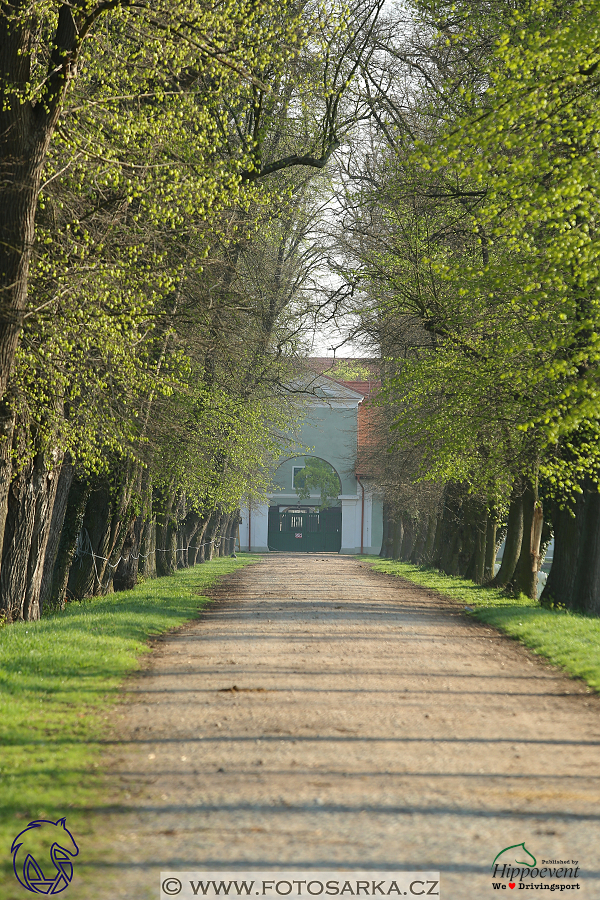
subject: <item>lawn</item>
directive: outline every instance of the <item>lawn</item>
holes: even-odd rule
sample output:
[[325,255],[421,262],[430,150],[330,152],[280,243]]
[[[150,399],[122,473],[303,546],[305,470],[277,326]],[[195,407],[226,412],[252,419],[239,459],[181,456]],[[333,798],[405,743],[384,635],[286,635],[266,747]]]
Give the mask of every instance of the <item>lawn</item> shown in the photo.
[[461,578],[445,575],[436,570],[423,568],[393,560],[362,557],[362,562],[368,562],[374,570],[404,578],[411,582],[432,589],[462,605],[467,614],[499,629],[575,677],[581,678],[596,691],[600,691],[600,619],[562,611],[548,610],[522,595],[518,598],[508,596],[498,589],[485,588]]
[[132,591],[117,593],[96,600],[69,604],[66,610],[33,623],[17,623],[0,629],[0,896],[23,896],[23,890],[14,879],[10,849],[13,838],[32,820],[40,817],[55,820],[67,815],[67,827],[77,835],[86,830],[85,807],[96,804],[104,789],[104,777],[98,766],[99,742],[108,731],[113,705],[118,701],[124,678],[139,666],[141,657],[150,650],[149,639],[190,622],[209,601],[205,593],[220,577],[259,559],[244,553],[237,558],[220,558],[165,578],[144,582]]

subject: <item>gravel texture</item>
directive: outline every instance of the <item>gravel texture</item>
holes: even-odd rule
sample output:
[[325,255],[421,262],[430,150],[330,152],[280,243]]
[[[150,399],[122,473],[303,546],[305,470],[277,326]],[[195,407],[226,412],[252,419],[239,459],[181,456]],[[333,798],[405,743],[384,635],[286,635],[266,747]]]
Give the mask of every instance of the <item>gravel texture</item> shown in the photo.
[[522,841],[537,858],[578,860],[583,874],[579,889],[560,893],[588,900],[600,899],[600,753],[600,698],[495,631],[468,618],[459,607],[422,587],[371,571],[367,565],[340,555],[273,554],[225,579],[213,592],[214,602],[197,622],[158,641],[142,672],[131,679],[114,724],[115,741],[105,746],[115,805],[91,813],[94,852],[89,852],[85,885],[70,887],[68,897],[159,898],[159,870],[267,870],[314,869],[441,870],[442,900],[479,900],[498,895],[491,887],[491,864],[499,850]]

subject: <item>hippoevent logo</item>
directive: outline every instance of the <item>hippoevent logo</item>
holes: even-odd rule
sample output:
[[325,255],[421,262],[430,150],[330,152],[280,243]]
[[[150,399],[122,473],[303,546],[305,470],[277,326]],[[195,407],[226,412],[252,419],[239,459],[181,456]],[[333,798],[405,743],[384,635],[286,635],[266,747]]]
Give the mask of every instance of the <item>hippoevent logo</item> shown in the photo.
[[[497,854],[491,866],[493,879],[491,888],[498,890],[528,889],[558,891],[581,889],[579,882],[573,880],[579,877],[579,860],[542,859],[539,866],[535,856],[526,847],[524,842],[506,847]],[[572,880],[567,883],[565,879]]]
[[16,877],[22,886],[31,892],[49,895],[58,894],[67,888],[73,877],[73,865],[70,858],[78,856],[79,849],[71,833],[66,827],[66,819],[62,818],[55,822],[47,820],[37,820],[32,822],[14,839],[11,849],[13,856],[13,868]]

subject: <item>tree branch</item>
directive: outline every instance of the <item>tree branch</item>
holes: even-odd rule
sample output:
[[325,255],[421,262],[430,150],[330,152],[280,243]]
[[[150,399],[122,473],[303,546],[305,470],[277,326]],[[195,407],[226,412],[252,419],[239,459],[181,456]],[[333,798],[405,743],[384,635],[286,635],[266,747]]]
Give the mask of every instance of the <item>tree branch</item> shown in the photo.
[[316,157],[309,154],[305,155],[291,155],[263,166],[258,170],[247,170],[242,173],[242,182],[252,182],[286,168],[294,166],[306,166],[318,169],[324,169],[332,155],[340,147],[340,141],[335,137],[325,151],[320,157]]

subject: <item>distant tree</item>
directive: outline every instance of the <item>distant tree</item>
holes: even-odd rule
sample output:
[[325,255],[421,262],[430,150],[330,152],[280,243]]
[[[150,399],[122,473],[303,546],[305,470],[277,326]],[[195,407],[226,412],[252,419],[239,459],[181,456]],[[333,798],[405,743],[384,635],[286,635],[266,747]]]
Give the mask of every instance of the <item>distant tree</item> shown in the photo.
[[319,509],[324,509],[330,506],[332,500],[337,499],[341,488],[339,478],[332,466],[325,461],[315,457],[306,457],[304,461],[304,467],[296,472],[294,483],[295,490],[300,499],[308,500],[313,492],[318,491],[320,495],[320,501]]

